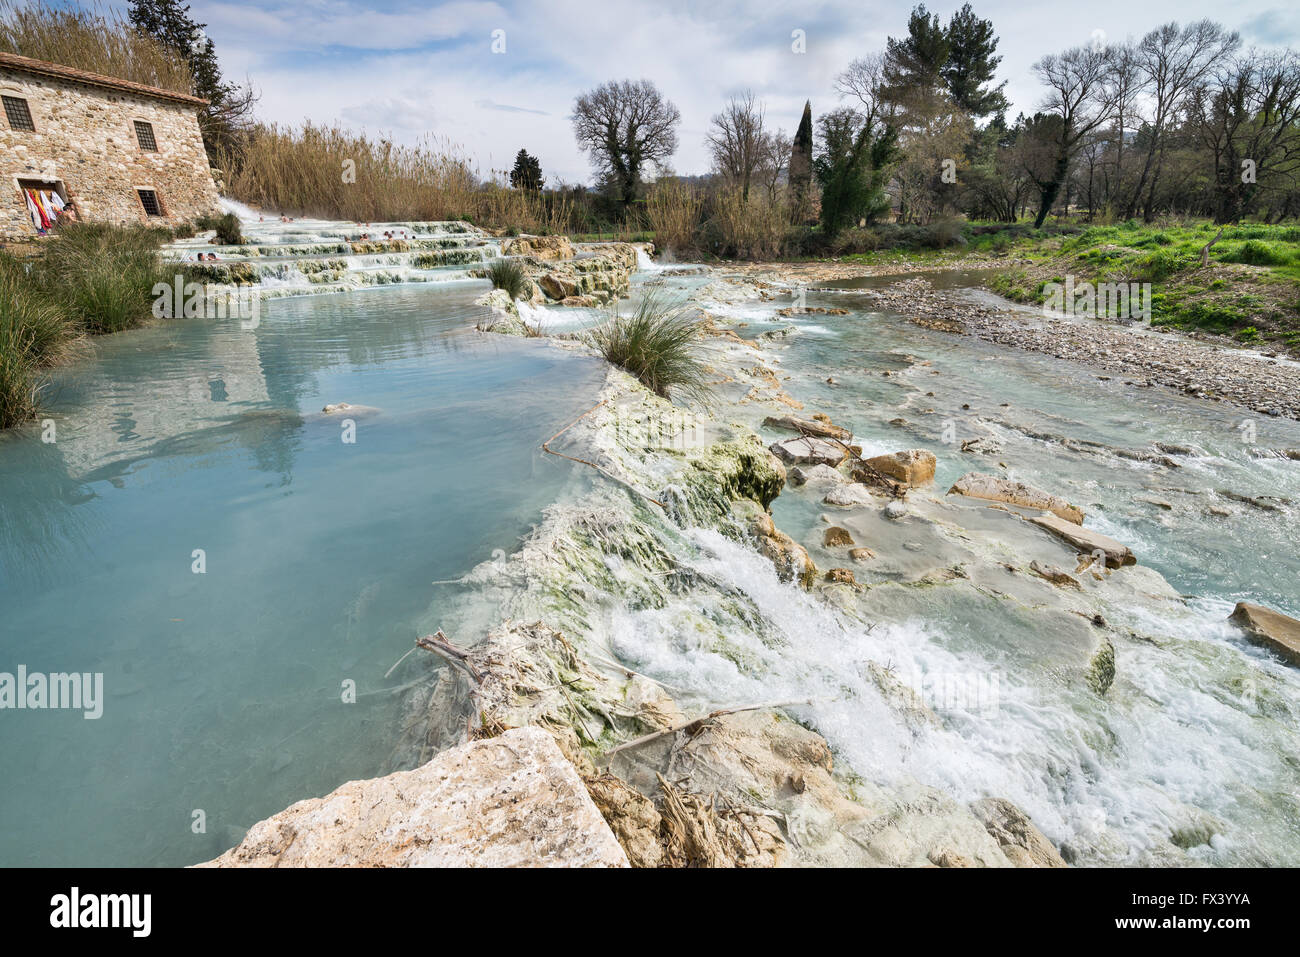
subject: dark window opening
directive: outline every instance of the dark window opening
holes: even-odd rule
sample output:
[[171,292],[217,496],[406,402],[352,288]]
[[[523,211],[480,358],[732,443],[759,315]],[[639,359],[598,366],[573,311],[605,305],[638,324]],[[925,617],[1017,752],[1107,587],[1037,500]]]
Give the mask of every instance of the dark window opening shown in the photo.
[[4,109],[10,128],[14,130],[34,131],[34,125],[28,104],[25,99],[7,96],[2,97]]
[[163,216],[161,204],[157,194],[154,190],[139,189],[137,192],[143,207],[148,216]]
[[134,121],[134,125],[137,138],[140,148],[146,151],[157,151],[157,146],[152,125],[150,123],[141,121]]

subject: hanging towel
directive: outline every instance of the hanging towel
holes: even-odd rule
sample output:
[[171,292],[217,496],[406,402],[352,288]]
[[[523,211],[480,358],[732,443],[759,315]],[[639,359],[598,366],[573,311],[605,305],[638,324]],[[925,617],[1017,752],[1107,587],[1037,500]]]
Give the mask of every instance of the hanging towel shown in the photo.
[[24,190],[24,196],[34,227],[39,231],[43,230],[43,226],[41,214],[33,198],[30,190]]

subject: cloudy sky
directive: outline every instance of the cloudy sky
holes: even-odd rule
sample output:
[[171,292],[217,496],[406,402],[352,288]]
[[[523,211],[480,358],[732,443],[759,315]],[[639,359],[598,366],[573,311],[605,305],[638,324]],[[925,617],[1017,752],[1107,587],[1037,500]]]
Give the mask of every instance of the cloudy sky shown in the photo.
[[[806,98],[817,114],[835,106],[834,77],[854,57],[883,48],[887,35],[903,36],[911,1],[835,0],[819,3],[718,0],[454,0],[444,3],[371,0],[190,0],[194,17],[207,24],[228,78],[250,78],[261,94],[260,117],[281,123],[334,122],[411,144],[431,136],[460,145],[484,171],[509,168],[519,147],[539,155],[548,181],[584,182],[589,166],[574,144],[568,117],[576,94],[609,79],[650,78],[680,108],[682,118],[674,167],[680,173],[704,173],[708,164],[703,142],[710,118],[729,96],[751,88],[765,102],[769,121],[792,132]],[[975,13],[992,20],[1000,37],[1001,71],[1015,109],[1031,109],[1041,95],[1028,68],[1042,53],[1088,42],[1099,30],[1110,39],[1141,35],[1161,22],[1209,17],[1239,31],[1247,44],[1300,46],[1300,7],[1270,0],[1213,3],[1202,0],[1094,0],[1066,3],[977,0]],[[945,21],[960,2],[929,3]],[[796,52],[795,31],[803,31],[805,52]]]

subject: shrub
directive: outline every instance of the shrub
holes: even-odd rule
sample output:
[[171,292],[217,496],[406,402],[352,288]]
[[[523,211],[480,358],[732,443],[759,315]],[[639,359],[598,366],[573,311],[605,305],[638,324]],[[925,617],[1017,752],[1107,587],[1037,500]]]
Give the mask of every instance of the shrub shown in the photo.
[[492,283],[494,288],[502,289],[514,300],[523,298],[528,290],[529,280],[523,265],[519,260],[512,258],[499,258],[494,260],[487,266],[486,273],[487,277]]
[[652,291],[641,300],[632,314],[622,317],[615,312],[610,321],[594,332],[595,341],[606,360],[623,369],[660,397],[684,397],[707,405],[710,395],[707,366],[698,353],[700,324],[682,304],[667,304]]
[[36,411],[36,396],[39,389],[39,368],[60,360],[73,336],[66,316],[57,301],[44,296],[34,286],[23,263],[6,256],[0,259],[0,428],[8,428],[30,418]]
[[214,227],[221,242],[226,245],[239,245],[243,242],[242,227],[240,221],[234,213],[227,213],[218,219]]
[[1280,266],[1289,264],[1293,256],[1283,250],[1277,249],[1268,243],[1254,239],[1250,239],[1237,250],[1226,254],[1222,256],[1223,261],[1240,263],[1261,266]]
[[34,284],[48,297],[62,303],[70,320],[87,333],[108,333],[134,327],[151,318],[154,284],[173,280],[158,259],[158,237],[155,231],[140,227],[117,227],[106,224],[85,222],[66,225],[45,245],[42,258],[33,269]]

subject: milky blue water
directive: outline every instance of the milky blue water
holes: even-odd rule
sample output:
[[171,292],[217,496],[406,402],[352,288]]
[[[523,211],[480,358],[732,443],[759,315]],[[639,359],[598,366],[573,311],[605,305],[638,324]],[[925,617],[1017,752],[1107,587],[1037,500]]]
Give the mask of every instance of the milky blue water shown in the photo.
[[[61,371],[47,401],[56,441],[46,444],[35,427],[0,440],[0,672],[103,672],[103,716],[89,721],[76,711],[0,711],[0,865],[180,865],[209,859],[238,841],[242,829],[296,801],[390,769],[399,698],[383,675],[419,636],[437,629],[438,581],[457,577],[498,549],[509,552],[564,486],[583,481],[572,464],[540,453],[540,443],[593,403],[604,365],[536,341],[477,333],[483,282],[402,287],[265,303],[255,329],[234,320],[178,320],[95,341],[90,355]],[[350,413],[356,441],[344,442],[344,417],[320,415],[323,405],[339,401],[379,410]],[[355,682],[356,703],[342,701],[347,681]]]

